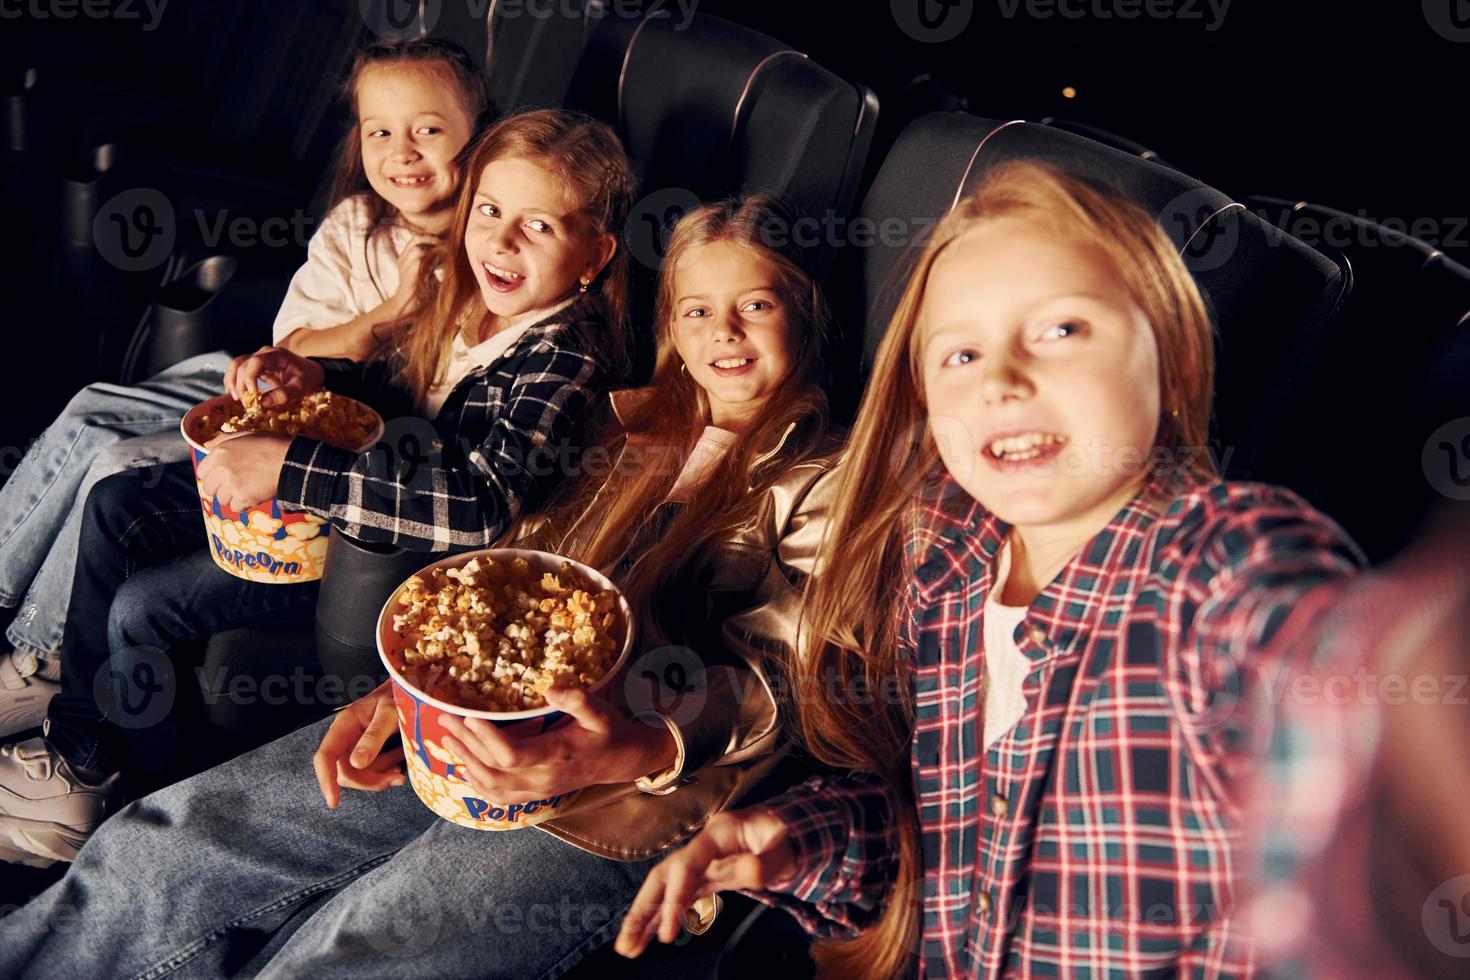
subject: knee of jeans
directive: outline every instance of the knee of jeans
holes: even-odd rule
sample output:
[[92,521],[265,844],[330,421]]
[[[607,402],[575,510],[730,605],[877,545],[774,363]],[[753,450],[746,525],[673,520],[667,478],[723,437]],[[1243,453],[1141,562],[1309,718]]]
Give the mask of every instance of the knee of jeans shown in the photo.
[[87,495],[82,516],[82,543],[79,547],[78,561],[86,561],[88,553],[87,539],[100,531],[106,541],[120,542],[139,519],[147,516],[155,510],[149,505],[146,482],[140,471],[127,471],[100,479]]

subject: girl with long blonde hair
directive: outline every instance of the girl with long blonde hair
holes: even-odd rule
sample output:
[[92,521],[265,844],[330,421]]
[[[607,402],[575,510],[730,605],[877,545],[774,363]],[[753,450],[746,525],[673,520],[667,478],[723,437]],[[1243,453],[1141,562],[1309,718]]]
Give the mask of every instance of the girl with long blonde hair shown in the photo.
[[[819,759],[849,774],[821,779],[757,807],[727,813],[651,875],[624,924],[618,947],[629,954],[677,932],[676,912],[698,895],[738,887],[788,909],[826,941],[817,959],[833,977],[1167,974],[1249,976],[1253,963],[1233,906],[1244,832],[1239,774],[1251,751],[1254,684],[1360,566],[1361,555],[1338,527],[1286,490],[1218,479],[1207,447],[1214,350],[1205,304],[1176,251],[1152,217],[1121,194],[1045,165],[1018,162],[998,168],[944,220],[919,259],[882,345],[842,464],[824,545],[809,587],[793,684],[844,695],[800,699],[793,730]],[[862,698],[898,677],[899,698]]]

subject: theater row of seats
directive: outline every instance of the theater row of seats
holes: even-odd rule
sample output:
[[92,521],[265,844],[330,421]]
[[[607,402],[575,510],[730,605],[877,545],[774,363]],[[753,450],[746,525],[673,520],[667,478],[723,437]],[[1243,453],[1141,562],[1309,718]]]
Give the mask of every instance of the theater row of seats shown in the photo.
[[[662,235],[676,216],[698,200],[760,189],[784,194],[818,222],[828,244],[828,289],[847,333],[839,348],[836,401],[850,413],[860,395],[862,371],[883,333],[923,232],[996,165],[1019,158],[1048,160],[1122,187],[1159,219],[1201,287],[1216,324],[1218,364],[1214,446],[1227,477],[1284,482],[1342,521],[1376,560],[1389,556],[1411,533],[1448,477],[1425,471],[1440,450],[1427,440],[1446,422],[1470,416],[1470,272],[1412,238],[1356,235],[1347,247],[1313,249],[1290,232],[1321,211],[1292,201],[1239,201],[1165,164],[1142,146],[1075,123],[1010,121],[951,111],[887,121],[878,140],[880,98],[860,81],[839,77],[776,39],[702,13],[681,31],[671,18],[583,17],[504,17],[494,2],[482,20],[446,4],[433,29],[484,57],[492,96],[503,110],[558,104],[587,111],[617,128],[639,173],[641,200],[625,238],[636,259],[636,296],[646,323]],[[209,686],[199,707],[210,751],[178,764],[191,769],[320,715],[321,706],[243,706],[225,695],[233,678],[306,670],[351,678],[378,672],[372,632],[382,598],[423,559],[334,539],[315,630],[236,630],[210,639],[202,657]],[[140,329],[121,323],[124,374],[138,378],[190,354],[223,347],[248,351],[263,341],[290,268],[249,267],[250,255],[205,255],[196,243],[179,243],[167,267],[130,284],[153,297]],[[771,972],[807,970],[800,940],[780,917],[744,906],[706,937],[631,966],[602,951],[578,975],[742,975],[741,959],[758,942]],[[94,152],[91,196],[76,194],[68,230],[78,275],[87,275],[89,218],[124,177]],[[761,918],[753,939],[731,943],[730,930],[745,916]],[[179,193],[211,193],[197,172]],[[270,187],[250,199],[268,210]]]

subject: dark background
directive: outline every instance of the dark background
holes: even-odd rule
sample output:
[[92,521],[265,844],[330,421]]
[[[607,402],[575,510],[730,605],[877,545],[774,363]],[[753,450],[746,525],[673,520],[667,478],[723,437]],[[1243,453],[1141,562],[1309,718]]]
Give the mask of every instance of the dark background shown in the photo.
[[[972,113],[997,119],[1063,117],[1118,133],[1157,152],[1162,159],[1238,198],[1262,194],[1311,201],[1410,229],[1457,260],[1470,263],[1470,198],[1463,185],[1464,80],[1470,63],[1470,13],[1465,0],[1407,0],[1368,7],[1317,0],[1232,0],[1220,21],[1204,0],[1060,0],[1070,17],[1056,10],[1059,0],[683,0],[700,11],[738,21],[784,40],[840,74],[869,83],[885,106],[873,166],[917,71],[963,100]],[[324,94],[344,68],[344,30],[366,36],[361,11],[371,0],[167,0],[158,16],[145,0],[0,0],[0,88],[13,141],[15,98],[35,67],[59,129],[78,113],[127,115],[132,91],[149,92],[180,105],[140,142],[167,160],[198,155],[297,189],[278,199],[278,213],[309,207],[346,119]],[[98,379],[72,355],[91,341],[73,307],[88,286],[58,274],[55,184],[107,133],[104,126],[61,143],[40,174],[6,174],[7,210],[18,252],[0,266],[14,359],[46,368],[16,372],[0,394],[0,445],[12,448],[1,470],[80,385]],[[423,0],[438,5],[440,26],[482,20],[491,0]],[[935,43],[914,37],[915,8],[922,3],[941,29],[958,36]],[[1144,13],[1135,19],[1101,16],[1098,10],[1133,3]],[[300,260],[300,247],[274,248],[272,260],[288,265]],[[1175,17],[1148,16],[1147,9],[1174,11]],[[672,9],[675,0],[644,0]],[[458,38],[483,37],[461,27]],[[607,0],[627,9],[635,0]]]

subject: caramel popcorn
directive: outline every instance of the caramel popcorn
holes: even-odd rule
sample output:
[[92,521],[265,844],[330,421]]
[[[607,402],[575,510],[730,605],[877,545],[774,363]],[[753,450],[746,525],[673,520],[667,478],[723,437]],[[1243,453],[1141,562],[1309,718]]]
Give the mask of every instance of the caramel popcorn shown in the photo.
[[199,442],[204,443],[218,434],[256,432],[288,436],[305,435],[344,449],[359,449],[378,425],[378,416],[370,409],[350,399],[334,396],[331,392],[320,390],[276,408],[265,408],[260,405],[259,396],[246,393],[242,405],[221,404],[212,408],[200,422]]
[[462,707],[493,711],[515,711],[545,707],[545,691],[554,685],[591,687],[611,669],[619,650],[621,636],[616,593],[598,589],[565,561],[557,573],[534,574],[523,557],[507,562],[475,557],[463,566],[411,577],[399,595],[400,612],[393,614],[393,630],[403,641],[400,671],[416,688],[431,696]]

